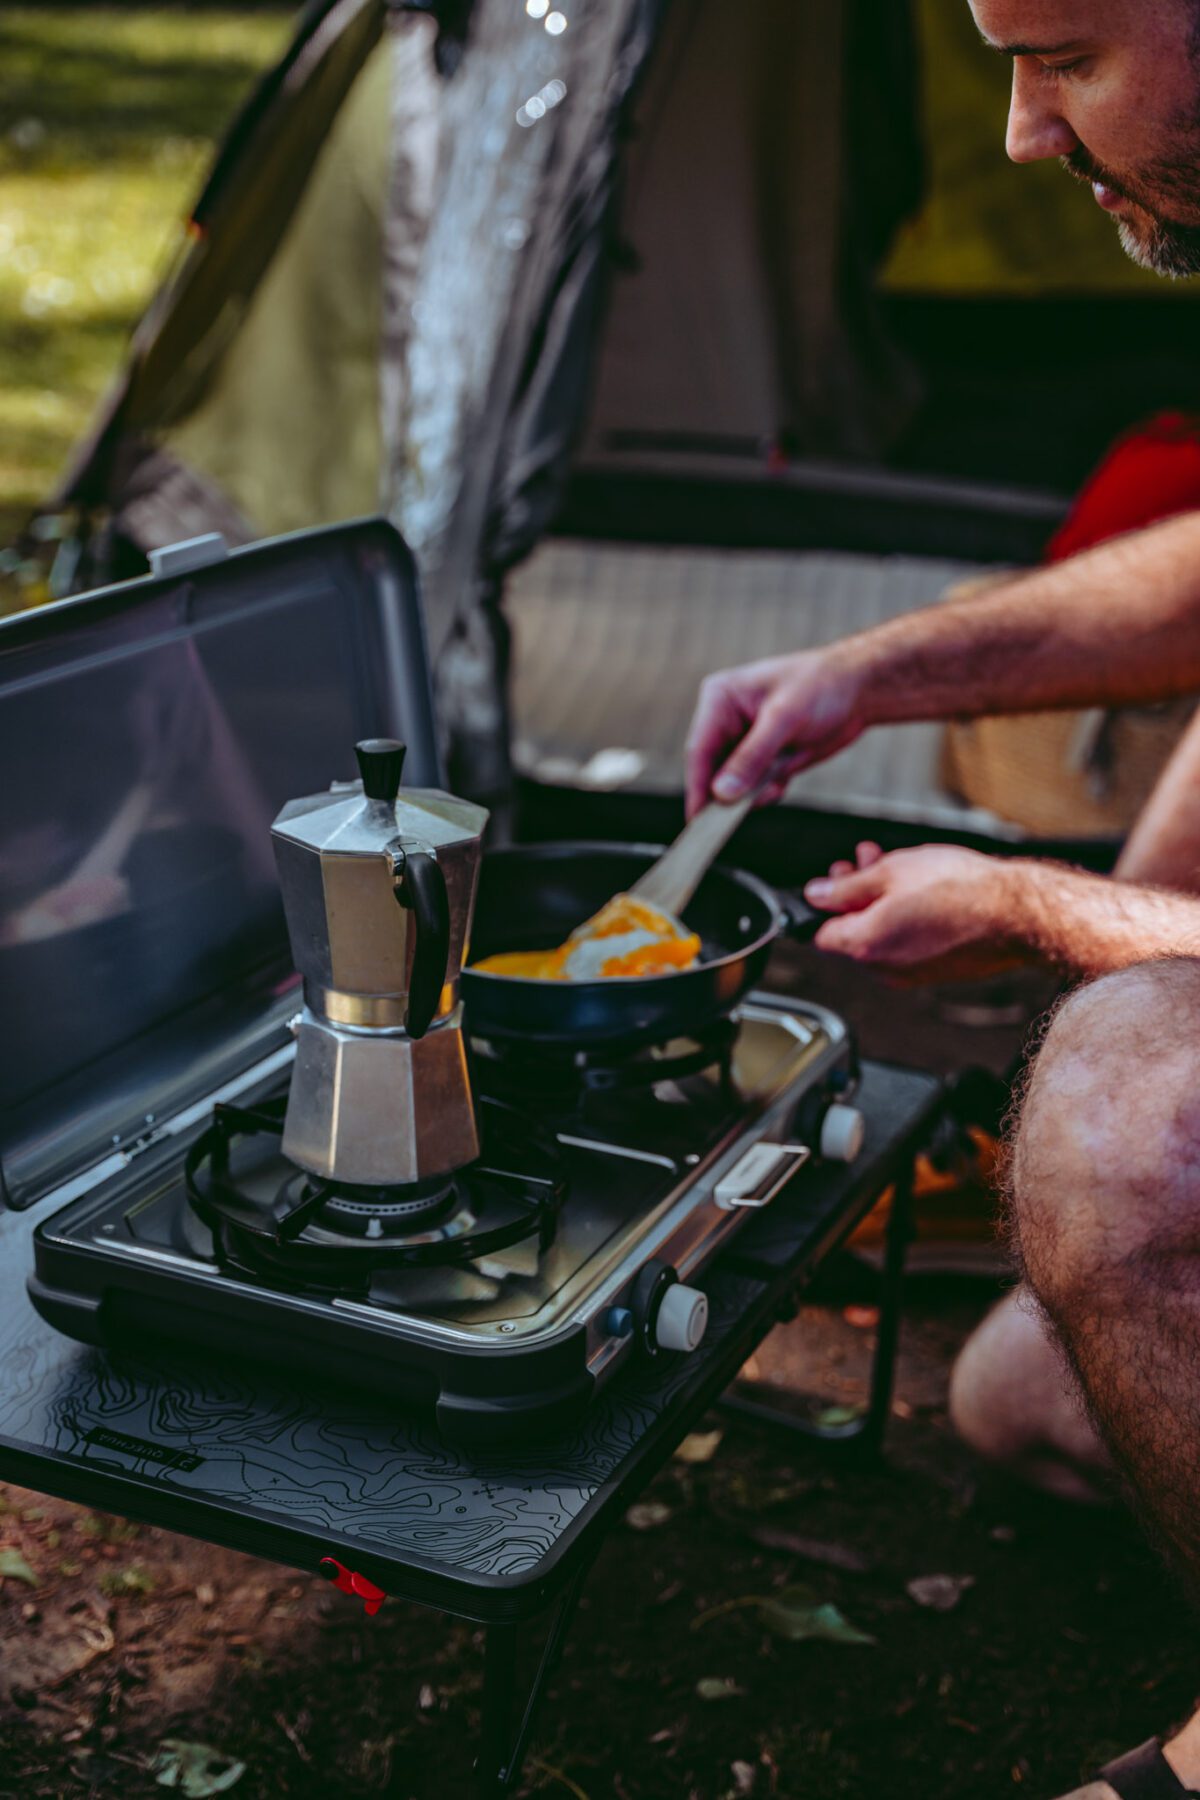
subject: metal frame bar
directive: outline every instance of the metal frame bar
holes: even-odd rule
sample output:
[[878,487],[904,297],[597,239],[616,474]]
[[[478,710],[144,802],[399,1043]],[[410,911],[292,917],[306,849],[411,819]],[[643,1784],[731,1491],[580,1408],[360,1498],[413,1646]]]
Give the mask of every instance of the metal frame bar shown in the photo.
[[547,1683],[559,1661],[591,1564],[591,1559],[577,1572],[555,1609],[541,1657],[527,1693],[519,1725],[512,1730],[517,1698],[517,1662],[521,1640],[521,1626],[515,1622],[494,1623],[485,1628],[484,1681],[479,1753],[475,1764],[477,1800],[505,1800],[520,1777],[534,1720]]
[[784,1409],[754,1399],[735,1389],[721,1397],[720,1409],[761,1424],[869,1458],[876,1458],[881,1454],[891,1410],[902,1303],[902,1290],[907,1250],[913,1236],[912,1188],[914,1167],[911,1161],[896,1183],[886,1233],[880,1296],[880,1317],[867,1406],[861,1417],[848,1425],[823,1426]]

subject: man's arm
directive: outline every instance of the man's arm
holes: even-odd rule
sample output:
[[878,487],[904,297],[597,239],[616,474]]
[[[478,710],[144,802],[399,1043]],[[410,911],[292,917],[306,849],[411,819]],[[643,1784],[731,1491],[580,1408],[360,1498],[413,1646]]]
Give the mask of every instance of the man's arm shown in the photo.
[[815,939],[819,948],[851,958],[903,983],[979,978],[1022,962],[1046,962],[1078,976],[1095,976],[1146,960],[1175,955],[1200,956],[1200,901],[1190,896],[1134,886],[1043,861],[990,857],[955,846],[928,846],[870,860],[865,867],[808,884],[806,895],[813,905],[836,914]]
[[693,812],[712,792],[726,801],[769,778],[769,795],[777,795],[791,775],[841,749],[870,725],[1105,704],[1129,704],[1176,697],[1200,689],[1200,513],[1191,513],[1098,547],[1066,562],[1015,578],[982,597],[921,610],[823,649],[715,674],[703,684],[688,743],[688,807]]
[[1189,513],[1006,583],[989,594],[899,618],[858,639],[866,706],[873,723],[1008,713],[1096,705],[1134,704],[1176,697],[1200,687],[1200,513]]

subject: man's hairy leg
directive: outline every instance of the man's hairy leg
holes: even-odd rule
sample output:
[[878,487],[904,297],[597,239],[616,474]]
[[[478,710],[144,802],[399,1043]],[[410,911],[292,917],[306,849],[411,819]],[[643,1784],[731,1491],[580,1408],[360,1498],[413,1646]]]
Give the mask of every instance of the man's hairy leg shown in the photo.
[[[1182,958],[1134,966],[1075,993],[1058,1011],[1032,1074],[1011,1154],[1008,1195],[1029,1284],[1071,1361],[1094,1421],[1146,1522],[1194,1599],[1200,1595],[1200,1513],[1194,1500],[1200,1484],[1200,961]],[[1200,1730],[1194,1722],[1167,1746],[1167,1755],[1186,1786],[1200,1787]]]
[[[1039,1309],[1023,1288],[1000,1303],[968,1341],[955,1366],[951,1387],[951,1415],[959,1434],[983,1456],[1010,1469],[1013,1474],[1066,1499],[1100,1499],[1109,1458],[1078,1397],[1077,1387]],[[1120,881],[1200,893],[1200,712],[1186,730],[1129,837],[1114,874]]]

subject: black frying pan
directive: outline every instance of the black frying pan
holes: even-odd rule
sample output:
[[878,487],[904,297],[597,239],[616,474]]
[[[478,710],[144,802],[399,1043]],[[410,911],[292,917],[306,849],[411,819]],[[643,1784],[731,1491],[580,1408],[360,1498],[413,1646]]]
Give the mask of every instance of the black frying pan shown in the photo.
[[[719,866],[706,875],[682,918],[702,939],[701,963],[692,970],[651,977],[575,982],[540,981],[465,970],[461,982],[469,1032],[480,1037],[579,1047],[625,1047],[694,1033],[730,1011],[761,977],[776,939],[785,932],[798,938],[810,936],[824,918],[792,896],[782,896],[750,874]],[[550,843],[500,850],[484,855],[470,954],[472,962],[499,952],[555,947],[617,892],[627,890],[663,852],[654,847],[580,843]]]

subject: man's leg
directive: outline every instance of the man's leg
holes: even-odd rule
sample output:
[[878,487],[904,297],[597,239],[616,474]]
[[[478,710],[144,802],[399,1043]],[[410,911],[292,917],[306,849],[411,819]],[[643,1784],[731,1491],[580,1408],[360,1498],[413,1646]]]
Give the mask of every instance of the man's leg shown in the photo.
[[1009,1469],[1014,1476],[1063,1499],[1085,1503],[1102,1503],[1111,1498],[1110,1460],[1086,1412],[1076,1380],[1048,1330],[1045,1318],[1024,1286],[1005,1298],[989,1315],[961,1351],[950,1381],[950,1415],[958,1434],[982,1456]]
[[[1033,1072],[1011,1154],[1009,1199],[1028,1282],[1070,1359],[1100,1434],[1139,1502],[1146,1520],[1193,1594],[1200,1593],[1200,1513],[1195,1498],[1200,1482],[1200,960],[1182,959],[1147,964],[1110,976],[1073,995],[1057,1013]],[[1166,1750],[1184,1785],[1200,1787],[1200,1728],[1194,1721]]]
[[[951,1378],[951,1414],[958,1431],[981,1455],[1011,1468],[1013,1473],[1066,1499],[1100,1499],[1109,1459],[1082,1407],[1059,1350],[1047,1333],[1044,1318],[1022,1290],[1001,1303],[967,1343]],[[1200,892],[1200,713],[1186,730],[1127,842],[1115,872],[1119,880]]]

